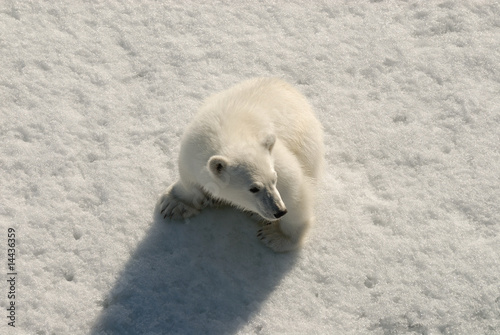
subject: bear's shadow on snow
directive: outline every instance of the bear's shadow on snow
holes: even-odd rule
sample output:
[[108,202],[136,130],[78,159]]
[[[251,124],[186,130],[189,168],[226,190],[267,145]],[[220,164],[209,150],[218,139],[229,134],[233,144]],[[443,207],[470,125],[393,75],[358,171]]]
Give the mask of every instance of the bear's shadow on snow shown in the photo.
[[[247,215],[232,208],[209,209],[184,223],[164,221],[155,208],[154,219],[145,239],[141,242],[117,280],[114,286],[102,303],[104,307],[92,331],[92,335],[113,334],[232,334],[249,322],[265,300],[277,286],[296,261],[297,253],[276,254],[261,244],[256,237],[258,226]],[[255,324],[257,331],[263,325]]]

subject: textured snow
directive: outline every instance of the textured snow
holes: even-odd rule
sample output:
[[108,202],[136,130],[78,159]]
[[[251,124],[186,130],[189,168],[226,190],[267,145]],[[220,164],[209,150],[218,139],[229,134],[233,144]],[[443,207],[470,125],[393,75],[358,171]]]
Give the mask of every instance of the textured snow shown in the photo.
[[[140,1],[73,2],[67,1],[1,1],[0,10],[0,243],[5,246],[8,226],[16,229],[18,245],[17,328],[7,327],[6,280],[2,280],[0,306],[3,311],[1,334],[500,334],[500,7],[497,1],[348,1],[344,2]],[[205,97],[253,76],[276,76],[291,82],[308,97],[325,129],[327,169],[316,209],[317,222],[301,252],[274,255],[255,238],[257,227],[246,215],[229,208],[207,210],[185,224],[164,221],[153,214],[158,195],[178,177],[176,163],[181,133]],[[4,248],[4,276],[7,255]]]

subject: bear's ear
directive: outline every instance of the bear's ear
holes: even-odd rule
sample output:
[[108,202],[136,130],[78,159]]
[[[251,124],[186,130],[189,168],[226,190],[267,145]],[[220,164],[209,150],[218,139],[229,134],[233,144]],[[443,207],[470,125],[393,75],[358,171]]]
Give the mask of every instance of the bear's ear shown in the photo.
[[225,170],[226,170],[229,163],[226,157],[217,155],[213,155],[209,160],[207,165],[208,169],[214,176],[219,177],[220,177]]
[[276,141],[276,136],[273,134],[267,134],[265,137],[263,142],[262,143],[265,148],[270,152],[271,152],[273,148]]

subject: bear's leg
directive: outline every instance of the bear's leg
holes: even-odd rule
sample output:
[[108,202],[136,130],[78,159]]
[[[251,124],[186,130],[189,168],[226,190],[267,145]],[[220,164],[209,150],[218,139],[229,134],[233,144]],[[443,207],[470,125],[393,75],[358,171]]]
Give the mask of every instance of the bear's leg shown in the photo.
[[294,197],[286,197],[284,200],[289,212],[279,220],[271,222],[260,229],[257,235],[265,245],[277,252],[284,252],[296,249],[301,245],[309,227],[313,222],[314,219],[312,211],[312,192],[311,188],[307,183],[303,183],[299,189],[301,192]]
[[271,222],[263,226],[259,231],[257,236],[259,237],[264,244],[276,252],[287,252],[298,248],[301,244],[307,230],[311,223],[312,219],[293,220],[283,218],[282,220]]
[[179,179],[177,182],[169,186],[165,193],[159,198],[159,209],[161,214],[164,218],[168,218],[176,220],[188,218],[197,214],[210,203],[210,200],[204,192],[198,187],[194,185],[188,189]]

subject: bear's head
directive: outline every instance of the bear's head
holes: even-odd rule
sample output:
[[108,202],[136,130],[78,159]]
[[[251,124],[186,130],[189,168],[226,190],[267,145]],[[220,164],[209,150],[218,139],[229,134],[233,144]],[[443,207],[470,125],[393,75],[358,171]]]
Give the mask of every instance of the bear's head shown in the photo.
[[276,139],[275,135],[267,135],[259,145],[241,144],[229,147],[222,155],[214,155],[208,160],[207,168],[214,182],[206,187],[213,196],[241,208],[258,214],[268,221],[275,221],[287,213],[285,205],[276,186],[278,177],[274,167],[272,152]]

